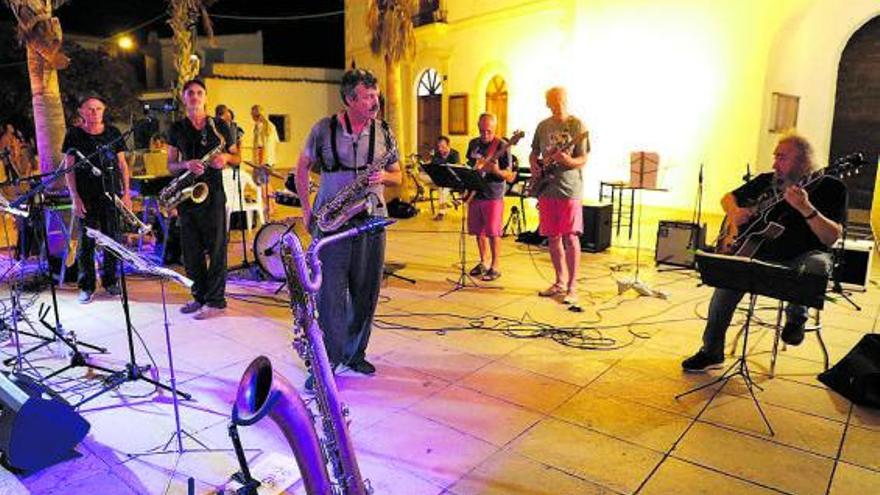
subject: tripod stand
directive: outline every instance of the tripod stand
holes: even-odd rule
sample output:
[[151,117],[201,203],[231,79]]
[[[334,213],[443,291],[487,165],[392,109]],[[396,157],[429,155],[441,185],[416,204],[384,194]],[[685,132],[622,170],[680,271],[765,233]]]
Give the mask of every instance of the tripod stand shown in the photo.
[[[462,193],[468,191],[473,193],[486,189],[486,182],[477,171],[468,167],[443,164],[427,164],[422,167],[438,187],[447,187],[452,190]],[[460,271],[457,279],[446,279],[454,284],[453,288],[440,295],[440,298],[467,287],[499,289],[501,287],[483,286],[479,285],[466,271],[466,242],[465,229],[467,213],[466,205],[462,210],[459,237],[459,263]]]
[[723,374],[714,380],[682,393],[675,396],[676,401],[677,399],[715,385],[721,382],[721,386],[712,397],[709,402],[716,397],[732,378],[740,376],[746,385],[747,390],[771,436],[776,435],[754,392],[754,387],[762,391],[764,390],[754,382],[751,376],[747,360],[747,355],[751,320],[754,314],[756,301],[758,296],[758,293],[751,293],[746,319],[742,329],[743,340],[742,347],[742,352],[735,362],[725,370]]
[[[248,258],[247,237],[246,237],[248,217],[244,209],[244,204],[241,165],[232,167],[233,174],[237,184],[238,196],[238,212],[241,217],[240,229],[241,243],[243,258],[242,262],[238,265],[228,268],[228,272],[245,271],[252,280],[262,280],[262,274],[259,268],[256,264],[251,262]],[[263,194],[259,190],[257,194]]]
[[[50,337],[18,330],[15,322],[16,333],[25,335],[43,340],[43,342],[21,353],[22,357],[53,343],[62,343],[70,349],[72,354],[72,363],[76,361],[80,365],[85,365],[85,359],[78,346],[86,347],[103,354],[108,352],[105,348],[82,342],[75,342],[73,332],[69,332],[71,338],[67,338],[67,333],[61,323],[58,309],[57,294],[54,277],[48,262],[50,254],[50,248],[48,240],[48,227],[45,221],[43,192],[48,185],[53,183],[62,176],[74,170],[78,163],[68,166],[59,166],[55,172],[36,176],[38,179],[49,178],[45,181],[39,180],[28,192],[7,206],[1,207],[4,211],[28,218],[34,223],[34,229],[42,238],[40,244],[47,263],[47,267],[54,320],[54,326],[47,323],[44,319],[49,310],[40,309],[40,322],[54,335]],[[19,207],[28,202],[32,207],[24,216],[17,212],[22,212]],[[4,360],[4,364],[8,365],[20,356]],[[42,378],[45,379],[54,376],[57,372]],[[13,316],[17,318],[15,311]],[[13,304],[17,304],[14,299]]]
[[[82,359],[72,361],[71,366],[86,366],[104,371],[112,375],[100,390],[85,398],[75,405],[76,408],[113,389],[126,382],[141,380],[168,391],[173,391],[170,387],[160,382],[147,377],[142,373],[150,369],[149,365],[141,366],[137,364],[134,348],[133,326],[131,321],[126,273],[124,263],[128,261],[137,267],[140,258],[128,251],[115,240],[91,228],[85,228],[84,232],[98,244],[108,249],[123,265],[119,271],[120,279],[122,304],[125,321],[129,352],[129,361],[123,370],[116,371],[91,364]],[[92,154],[85,156],[77,152],[81,162],[91,168],[94,176],[101,176],[102,197],[112,197],[111,193],[115,195],[120,183],[117,173],[117,154],[112,147],[123,142],[135,131],[134,127],[108,143],[98,145]],[[113,208],[114,214],[110,215],[110,230],[119,233],[121,223],[119,218],[122,213],[113,202],[105,207]],[[98,157],[101,168],[97,167],[89,160]],[[192,398],[187,394],[179,392],[187,399]]]
[[507,237],[509,228],[510,232],[517,236],[521,234],[524,228],[523,221],[524,213],[521,215],[519,208],[515,205],[511,205],[510,214],[502,229],[502,237]]
[[847,224],[844,220],[839,250],[836,246],[832,248],[832,292],[839,295],[857,311],[863,310],[852,298],[850,293],[844,290],[841,283],[842,270],[846,263],[845,258],[846,248],[845,250],[847,235]]

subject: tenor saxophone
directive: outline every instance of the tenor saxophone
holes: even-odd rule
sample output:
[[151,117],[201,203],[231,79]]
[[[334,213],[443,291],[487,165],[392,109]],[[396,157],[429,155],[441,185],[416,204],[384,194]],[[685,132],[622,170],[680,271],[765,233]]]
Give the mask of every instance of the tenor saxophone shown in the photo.
[[297,236],[292,233],[285,234],[281,241],[281,255],[285,270],[293,319],[293,346],[315,379],[315,401],[317,414],[313,414],[291,384],[279,374],[274,373],[268,359],[261,355],[251,363],[241,378],[234,405],[232,421],[238,425],[249,425],[267,415],[280,427],[294,454],[308,495],[367,495],[373,492],[369,481],[362,478],[348,430],[348,410],[341,402],[318,322],[315,298],[322,281],[319,251],[331,243],[388,225],[394,220],[375,218],[360,226],[313,241],[305,253]]
[[[174,208],[184,201],[191,200],[197,204],[204,202],[207,198],[209,193],[208,185],[203,182],[196,182],[197,178],[191,171],[188,170],[177,177],[159,192],[159,204],[166,211]],[[219,141],[217,145],[198,160],[206,167],[214,156],[222,152],[225,146],[225,140],[221,134],[217,131],[212,119],[208,118],[206,125],[210,126]]]
[[393,157],[390,153],[368,165],[366,170],[357,175],[354,181],[344,187],[329,201],[325,203],[313,214],[319,229],[326,234],[337,230],[353,217],[361,212],[366,211],[368,215],[372,214],[373,203],[368,192],[369,182],[369,177],[376,172],[383,169]]

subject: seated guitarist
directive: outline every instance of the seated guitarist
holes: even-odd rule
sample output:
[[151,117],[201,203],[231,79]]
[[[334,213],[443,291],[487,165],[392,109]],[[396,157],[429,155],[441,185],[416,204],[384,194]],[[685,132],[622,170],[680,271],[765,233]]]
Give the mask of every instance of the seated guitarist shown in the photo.
[[[827,174],[805,188],[798,186],[799,180],[811,173],[814,167],[812,147],[806,139],[797,135],[787,135],[780,139],[774,152],[773,172],[763,173],[722,198],[722,206],[732,224],[738,226],[740,231],[761,214],[754,205],[755,201],[767,191],[782,194],[783,200],[771,208],[766,219],[777,222],[784,227],[783,233],[774,239],[765,240],[757,251],[756,258],[784,264],[799,271],[829,275],[833,266],[829,249],[841,236],[847,208],[847,194],[845,185],[835,177]],[[694,372],[720,366],[724,359],[724,347],[725,335],[736,307],[744,294],[737,291],[717,288],[714,292],[710,303],[707,322],[703,335],[703,346],[696,354],[682,362],[683,370]],[[799,345],[804,337],[804,325],[807,319],[807,307],[788,303],[786,310],[786,322],[780,337],[789,345]]]
[[[480,171],[487,185],[485,190],[477,192],[468,202],[467,221],[469,234],[476,236],[480,258],[480,262],[469,272],[471,276],[480,276],[482,281],[490,281],[498,279],[501,275],[499,268],[503,216],[504,210],[503,200],[506,182],[512,182],[516,173],[510,168],[509,154],[503,150],[508,145],[494,135],[497,124],[496,117],[490,113],[482,113],[478,120],[479,137],[472,139],[469,143],[466,155],[468,165]],[[496,160],[494,156],[501,152]]]
[[578,306],[576,287],[581,253],[579,236],[583,231],[582,197],[583,193],[583,170],[590,148],[589,138],[581,121],[568,113],[566,89],[554,86],[545,93],[546,104],[553,115],[539,123],[534,135],[529,158],[532,176],[531,194],[538,197],[539,223],[540,234],[547,237],[551,259],[555,272],[555,281],[550,287],[538,293],[543,297],[563,296],[565,303],[574,307]]

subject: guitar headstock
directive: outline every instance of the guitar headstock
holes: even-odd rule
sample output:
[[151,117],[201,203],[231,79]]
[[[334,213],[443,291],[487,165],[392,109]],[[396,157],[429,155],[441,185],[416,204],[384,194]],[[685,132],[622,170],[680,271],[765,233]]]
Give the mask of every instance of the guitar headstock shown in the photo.
[[509,146],[515,146],[521,139],[525,137],[525,132],[521,130],[516,130],[511,136],[508,140],[509,142]]
[[826,173],[841,178],[849,177],[857,175],[862,172],[862,168],[869,165],[863,154],[859,152],[857,153],[852,153],[837,159],[832,164],[827,167]]

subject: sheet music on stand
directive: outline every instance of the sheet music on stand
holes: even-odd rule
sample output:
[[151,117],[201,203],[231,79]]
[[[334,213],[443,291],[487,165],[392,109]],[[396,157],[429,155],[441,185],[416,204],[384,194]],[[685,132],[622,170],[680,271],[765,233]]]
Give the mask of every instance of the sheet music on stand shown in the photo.
[[172,280],[187,288],[191,288],[193,281],[181,274],[173,270],[159,266],[145,259],[134,253],[127,248],[108,236],[95,229],[87,227],[86,232],[87,236],[95,240],[98,245],[106,249],[108,249],[122,261],[127,262],[141,272]]
[[634,277],[616,281],[619,295],[631,289],[635,291],[639,296],[653,297],[667,300],[668,295],[665,291],[654,289],[639,279],[640,267],[641,233],[642,207],[643,203],[642,196],[642,191],[646,190],[655,191],[667,191],[657,187],[657,180],[659,169],[659,154],[655,152],[636,151],[630,154],[630,185],[638,194],[636,250],[636,260]]

